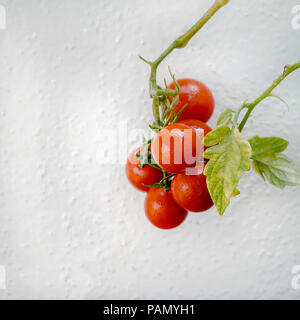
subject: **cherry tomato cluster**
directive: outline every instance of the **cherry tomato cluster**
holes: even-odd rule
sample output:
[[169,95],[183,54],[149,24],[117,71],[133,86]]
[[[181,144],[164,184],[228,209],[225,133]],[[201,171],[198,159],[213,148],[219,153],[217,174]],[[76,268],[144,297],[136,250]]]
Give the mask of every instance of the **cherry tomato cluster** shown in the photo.
[[[145,211],[146,215],[152,224],[157,227],[163,229],[170,229],[178,226],[187,218],[188,211],[193,212],[203,212],[214,206],[206,185],[206,178],[203,174],[193,175],[186,174],[186,169],[196,167],[196,161],[194,155],[198,144],[202,143],[198,131],[204,132],[204,136],[212,130],[206,123],[212,115],[214,108],[214,99],[212,94],[208,88],[202,83],[196,80],[190,79],[180,79],[177,81],[180,88],[179,99],[174,109],[175,115],[183,109],[178,118],[178,122],[170,124],[160,130],[151,141],[149,153],[154,163],[150,164],[141,165],[140,161],[142,152],[141,148],[136,149],[128,158],[126,166],[126,174],[128,179],[133,186],[141,191],[147,192],[145,203]],[[162,187],[159,183],[166,179],[170,187],[168,188]],[[175,89],[175,83],[169,84],[169,89]],[[174,148],[174,140],[181,147],[179,148]],[[188,149],[191,151],[189,155],[183,153]],[[169,173],[165,178],[163,172]],[[179,157],[183,161],[177,161]],[[189,137],[186,132],[190,132]]]

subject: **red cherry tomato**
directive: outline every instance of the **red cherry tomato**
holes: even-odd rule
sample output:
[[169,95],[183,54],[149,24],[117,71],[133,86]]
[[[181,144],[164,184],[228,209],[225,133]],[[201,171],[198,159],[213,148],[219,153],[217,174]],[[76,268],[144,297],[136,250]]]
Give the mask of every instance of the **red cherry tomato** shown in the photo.
[[165,192],[163,188],[153,188],[148,191],[145,201],[145,211],[146,215],[152,224],[157,227],[163,229],[169,229],[174,228],[180,225],[185,219],[187,215],[187,211],[178,205],[174,200],[172,194],[170,190]]
[[154,161],[164,170],[171,173],[179,173],[183,171],[187,168],[194,167],[196,163],[196,160],[200,159],[201,145],[201,139],[192,128],[184,124],[176,123],[163,128],[154,138],[151,145],[151,151]]
[[[206,123],[210,118],[214,110],[214,99],[212,94],[210,90],[202,83],[196,80],[192,79],[180,79],[177,81],[180,87],[179,101],[175,108],[175,115],[182,109],[185,104],[188,104],[182,113],[179,118],[180,120],[187,119],[191,118],[200,120]],[[169,89],[175,89],[175,85],[176,84],[172,83],[169,85]]]
[[[212,129],[212,128],[205,123],[199,120],[195,119],[186,119],[181,121],[178,123],[182,123],[187,125],[193,128],[196,132],[196,133],[200,135],[201,139],[203,138],[202,133],[199,134],[199,129],[203,129],[204,133],[204,136],[213,130]],[[204,150],[206,150],[208,148],[204,146]]]
[[174,198],[178,205],[185,209],[189,211],[196,212],[201,212],[207,210],[213,206],[213,203],[210,196],[208,189],[207,190],[206,178],[203,174],[199,175],[190,175],[178,174],[172,181],[171,186],[171,190]]
[[136,188],[141,191],[147,191],[150,189],[142,184],[151,185],[152,185],[160,181],[163,177],[163,175],[161,171],[154,168],[149,165],[145,165],[142,169],[139,165],[139,159],[135,155],[141,151],[137,149],[131,153],[128,158],[126,166],[126,174],[128,179],[132,185]]
[[212,128],[204,122],[196,119],[185,119],[180,121],[177,123],[182,123],[187,125],[193,128],[196,132],[197,133],[199,129],[203,129],[204,133],[204,136],[213,130],[212,129]]

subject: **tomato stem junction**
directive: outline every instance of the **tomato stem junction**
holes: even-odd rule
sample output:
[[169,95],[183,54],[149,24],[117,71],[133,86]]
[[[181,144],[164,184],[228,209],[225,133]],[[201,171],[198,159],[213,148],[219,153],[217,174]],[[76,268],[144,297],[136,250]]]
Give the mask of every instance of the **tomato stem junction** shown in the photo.
[[160,104],[160,97],[162,96],[166,97],[171,96],[175,97],[178,93],[177,90],[161,89],[157,84],[156,76],[157,74],[157,69],[160,64],[173,50],[185,47],[191,38],[203,27],[218,10],[227,4],[230,0],[215,0],[214,4],[207,11],[188,31],[179,37],[169,45],[169,46],[153,63],[147,60],[140,56],[140,58],[150,66],[151,70],[149,82],[149,87],[150,97],[152,98],[153,102],[152,106],[154,119],[156,125],[161,126],[164,119],[161,119],[159,110]]
[[238,117],[240,113],[243,109],[248,109],[242,120],[239,125],[239,131],[241,132],[243,129],[254,108],[258,105],[261,101],[270,96],[272,96],[272,91],[290,74],[294,71],[300,68],[300,61],[292,65],[286,65],[284,69],[284,71],[278,78],[274,80],[270,87],[266,90],[256,99],[253,102],[249,103],[244,103],[237,113],[235,118],[236,122]]

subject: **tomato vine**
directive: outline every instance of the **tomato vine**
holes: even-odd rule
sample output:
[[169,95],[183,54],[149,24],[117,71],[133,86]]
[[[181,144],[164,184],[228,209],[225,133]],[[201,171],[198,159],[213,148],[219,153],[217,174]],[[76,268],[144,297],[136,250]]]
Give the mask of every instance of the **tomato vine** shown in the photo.
[[[286,149],[288,142],[281,138],[275,137],[254,137],[246,141],[241,134],[251,114],[256,106],[265,99],[272,96],[280,98],[272,93],[275,88],[290,74],[300,68],[300,61],[292,65],[285,66],[283,73],[277,78],[272,83],[258,98],[251,102],[246,101],[236,110],[227,108],[220,115],[217,122],[217,128],[206,135],[204,139],[204,144],[207,148],[205,151],[204,156],[207,161],[204,172],[207,180],[207,187],[212,200],[220,215],[224,213],[230,202],[231,198],[239,194],[237,186],[245,171],[249,171],[252,165],[255,170],[263,179],[268,181],[275,186],[281,188],[300,184],[300,167],[282,153]],[[189,41],[216,13],[220,9],[227,4],[230,0],[216,0],[203,16],[185,33],[172,42],[154,62],[139,57],[150,66],[149,93],[152,100],[152,108],[154,121],[149,127],[156,132],[169,125],[177,122],[186,105],[176,115],[174,109],[178,102],[180,91],[178,83],[170,70],[170,74],[175,85],[175,89],[169,89],[166,83],[164,87],[157,84],[157,70],[162,61],[174,50],[185,47]],[[151,187],[163,187],[166,192],[170,189],[170,179],[174,176],[163,169],[163,179]],[[148,159],[151,139],[143,144],[143,160]],[[239,120],[242,110],[247,110],[240,122]]]
[[[166,101],[165,97],[166,98],[171,96],[174,97],[178,96],[179,91],[178,84],[176,90],[171,90],[166,88],[164,89],[157,84],[157,69],[161,62],[175,49],[184,48],[192,37],[209,21],[218,10],[227,4],[230,0],[216,0],[214,3],[204,15],[185,33],[172,42],[169,46],[157,59],[152,62],[147,60],[140,56],[139,57],[150,66],[151,70],[149,82],[149,87],[150,97],[153,101],[152,106],[153,114],[155,122],[152,126],[157,126],[158,128],[162,125],[162,121],[159,108],[162,101]],[[177,82],[171,73],[174,82]]]

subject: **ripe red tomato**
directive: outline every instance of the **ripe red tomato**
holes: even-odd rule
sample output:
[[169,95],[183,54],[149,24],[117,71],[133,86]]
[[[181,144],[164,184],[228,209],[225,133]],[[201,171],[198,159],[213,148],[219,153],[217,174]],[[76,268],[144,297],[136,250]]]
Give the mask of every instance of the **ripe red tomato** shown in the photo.
[[[212,94],[210,90],[202,83],[196,80],[192,79],[180,79],[177,81],[180,87],[179,101],[175,108],[175,115],[179,112],[186,103],[187,105],[182,113],[179,118],[180,120],[187,119],[191,118],[200,120],[204,122],[207,122],[211,116],[214,110],[214,99]],[[175,89],[175,85],[176,84],[172,83],[169,85],[169,89]]]
[[174,198],[178,205],[185,209],[189,211],[196,212],[201,212],[207,210],[213,206],[213,203],[210,196],[208,189],[207,190],[206,178],[203,174],[199,175],[190,175],[178,174],[173,178],[171,185],[171,190]]
[[[203,129],[204,133],[204,136],[213,130],[212,129],[212,128],[205,123],[199,120],[195,119],[186,119],[181,121],[178,123],[182,123],[187,125],[193,128],[196,132],[196,133],[200,135],[201,139],[203,138],[202,133],[199,133],[199,129]],[[208,148],[204,146],[203,146],[205,151]]]
[[142,184],[151,185],[152,185],[160,181],[163,177],[163,175],[161,171],[154,168],[149,165],[145,165],[142,169],[139,165],[139,160],[136,156],[136,154],[140,152],[140,149],[137,149],[131,153],[128,158],[126,166],[126,174],[128,179],[132,185],[136,188],[141,191],[147,191],[150,189]]
[[185,119],[180,121],[177,123],[182,123],[187,125],[193,128],[196,132],[197,133],[199,129],[203,129],[204,133],[204,136],[213,130],[212,129],[212,128],[204,122],[196,119]]
[[187,168],[194,167],[196,163],[196,160],[200,159],[201,145],[201,139],[191,127],[181,123],[175,123],[163,128],[154,138],[151,145],[151,151],[154,161],[164,170],[171,173],[179,173],[183,171]]
[[152,224],[157,227],[163,229],[169,229],[174,228],[180,225],[185,219],[187,215],[187,211],[178,205],[174,200],[172,194],[170,190],[165,192],[163,188],[153,188],[148,191],[145,201],[145,211],[146,215]]

